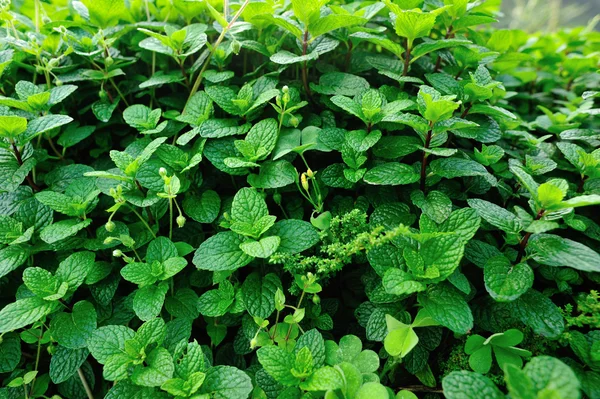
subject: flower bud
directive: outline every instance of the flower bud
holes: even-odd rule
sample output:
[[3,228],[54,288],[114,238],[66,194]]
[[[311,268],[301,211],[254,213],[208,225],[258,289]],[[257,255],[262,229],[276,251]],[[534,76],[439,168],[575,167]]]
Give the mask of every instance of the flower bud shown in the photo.
[[314,176],[314,172],[309,168],[306,173],[308,177],[312,179]]
[[167,170],[163,167],[160,167],[158,172],[160,176],[164,178],[167,174]]
[[297,117],[292,115],[289,119],[289,123],[294,127],[297,127],[299,125],[300,121]]
[[179,227],[180,228],[184,227],[186,220],[186,219],[183,215],[179,215],[176,219],[177,224]]
[[316,293],[312,298],[312,302],[316,305],[320,304],[320,298]]
[[252,338],[250,342],[251,349],[253,349],[257,346],[258,342],[259,341],[255,338]]
[[105,225],[105,227],[106,231],[111,232],[113,232],[116,226],[114,222],[109,220]]
[[288,86],[284,86],[282,89],[283,94],[282,99],[283,103],[285,104],[289,103],[290,99],[291,99]]
[[302,173],[301,178],[301,183],[304,190],[308,192],[309,190],[309,186],[307,178],[306,173]]
[[123,256],[123,252],[121,250],[117,249],[113,251],[113,256],[116,257],[121,257]]
[[277,193],[273,194],[273,199],[276,204],[280,206],[281,205],[282,197],[280,193]]
[[109,67],[113,65],[114,63],[114,61],[112,57],[111,56],[107,56],[109,57],[106,57],[104,61],[107,68],[108,67]]

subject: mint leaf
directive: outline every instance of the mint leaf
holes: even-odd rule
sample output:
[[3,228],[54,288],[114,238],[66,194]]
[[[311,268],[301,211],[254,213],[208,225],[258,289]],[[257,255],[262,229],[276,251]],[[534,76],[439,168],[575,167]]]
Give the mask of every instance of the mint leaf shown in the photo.
[[234,270],[244,266],[252,261],[252,257],[249,256],[240,249],[241,240],[238,235],[232,232],[221,232],[211,237],[202,243],[194,255],[193,262],[196,267],[201,270],[219,271]]
[[579,270],[589,272],[596,272],[600,271],[600,256],[597,252],[586,246],[578,242],[555,235],[549,234],[536,234],[529,240],[528,251],[532,251],[532,256],[534,260],[542,264],[550,266],[559,267],[567,266]]
[[433,319],[456,333],[465,334],[469,332],[473,327],[473,316],[469,307],[462,294],[455,288],[446,283],[442,283],[430,288],[425,292],[419,293],[418,298],[420,303]]
[[492,298],[501,302],[513,301],[526,292],[532,287],[534,279],[534,273],[527,263],[523,262],[513,266],[509,260],[503,256],[497,256],[489,259],[486,263],[484,269],[484,280],[486,289]]
[[454,371],[447,375],[442,381],[442,386],[445,396],[449,399],[501,399],[505,397],[490,379],[480,374],[462,370],[464,371]]

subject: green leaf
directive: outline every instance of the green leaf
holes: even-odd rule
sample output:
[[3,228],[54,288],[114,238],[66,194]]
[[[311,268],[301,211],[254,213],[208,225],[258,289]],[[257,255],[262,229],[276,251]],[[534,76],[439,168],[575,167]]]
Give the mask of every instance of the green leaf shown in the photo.
[[83,251],[85,252],[78,252],[71,255],[61,262],[55,274],[59,281],[68,283],[68,292],[73,293],[84,281],[94,265],[95,259],[95,254],[92,252]]
[[390,162],[375,167],[367,171],[363,179],[367,183],[377,185],[403,185],[416,182],[420,179],[420,175],[411,166],[394,162]]
[[221,200],[218,194],[212,190],[208,190],[203,192],[200,196],[189,196],[184,199],[183,206],[185,213],[198,222],[203,223],[212,223],[217,218],[221,205]]
[[50,325],[54,337],[61,346],[73,350],[87,347],[87,341],[96,329],[97,317],[96,311],[93,305],[87,301],[80,301],[74,305],[70,314],[66,313],[60,313],[53,318]]
[[341,373],[338,369],[329,366],[325,366],[318,369],[304,381],[299,384],[300,388],[307,391],[320,391],[335,390],[343,388],[344,384],[344,379]]
[[464,371],[453,371],[442,379],[442,387],[444,391],[444,395],[449,399],[504,399],[504,395],[490,379],[480,374],[462,370]]
[[528,251],[532,252],[532,256],[535,261],[545,265],[557,267],[570,267],[579,270],[589,272],[596,272],[600,271],[600,255],[596,252],[588,247],[578,242],[555,235],[547,234],[536,234],[529,239]]
[[245,307],[251,316],[259,317],[263,319],[267,319],[272,314],[275,309],[275,293],[278,289],[282,290],[281,282],[277,275],[270,273],[263,277],[258,273],[252,273],[247,277],[242,286],[243,300]]
[[125,17],[126,13],[126,9],[124,0],[81,0],[84,5],[86,6],[89,13],[90,22],[102,28],[110,27],[116,25],[120,19]]
[[234,367],[226,366],[218,366],[210,368],[206,374],[205,380],[201,388],[200,393],[209,394],[216,399],[236,399],[248,397],[253,388],[250,377],[244,372]]
[[483,165],[471,160],[458,158],[444,158],[432,161],[430,165],[433,173],[444,178],[450,179],[458,177],[477,176],[482,176],[492,185],[496,185],[497,179],[488,172]]
[[513,365],[507,365],[504,369],[506,385],[512,398],[519,399],[535,399],[537,395],[535,393],[531,379],[522,371],[520,367]]
[[74,235],[91,224],[92,220],[88,219],[81,221],[74,219],[68,219],[70,220],[65,220],[54,223],[42,229],[40,233],[40,237],[45,243],[52,244]]
[[312,23],[308,26],[309,32],[313,37],[312,41],[317,37],[337,29],[363,24],[367,22],[366,19],[358,16],[348,15],[340,15],[332,14],[318,19],[315,23]]
[[505,209],[499,206],[487,201],[479,199],[468,199],[467,201],[470,207],[476,210],[478,215],[484,219],[485,221],[498,228],[510,234],[517,234],[523,230],[523,226],[521,221],[517,216]]
[[101,327],[94,331],[88,341],[88,348],[95,359],[101,364],[105,364],[110,357],[116,355],[126,355],[125,348],[125,342],[133,338],[136,332],[125,326],[115,325],[109,325],[107,326]]
[[392,9],[396,17],[394,24],[395,30],[398,35],[407,38],[410,44],[417,38],[428,36],[435,23],[436,18],[436,14],[432,12],[423,12],[419,10],[408,10]]
[[3,277],[20,266],[28,259],[29,255],[28,250],[17,245],[18,246],[10,246],[0,249],[0,277]]
[[456,333],[465,334],[469,332],[473,327],[473,316],[469,307],[462,294],[456,288],[446,283],[431,286],[426,292],[419,293],[418,298],[419,302],[434,320]]
[[294,359],[293,355],[282,348],[275,346],[267,346],[260,348],[257,352],[257,356],[260,363],[266,372],[279,383],[286,386],[295,386],[300,383],[300,379],[294,376],[291,371],[294,366]]
[[89,354],[88,348],[76,349],[69,349],[59,345],[53,354],[50,362],[49,375],[53,383],[58,384],[63,383],[76,374],[78,369],[83,365]]
[[0,334],[16,330],[31,324],[39,320],[53,311],[57,308],[56,302],[46,301],[38,297],[27,297],[29,298],[20,299],[4,307],[0,312]]
[[523,369],[525,375],[532,381],[534,391],[539,398],[542,395],[552,395],[563,398],[580,398],[580,382],[571,368],[561,361],[555,358],[548,356],[539,356],[532,359]]
[[58,279],[49,272],[44,269],[37,267],[30,267],[25,270],[23,274],[23,281],[27,288],[40,298],[45,298],[54,295],[58,292],[60,283]]
[[492,298],[500,302],[506,302],[513,301],[529,290],[533,286],[534,276],[533,270],[524,262],[512,266],[510,261],[505,256],[496,256],[488,260],[485,265],[484,272],[484,280],[486,289]]
[[[410,325],[400,325],[403,324],[393,319],[393,323],[389,322],[391,316],[386,314],[386,320],[388,320],[388,329],[389,331],[384,340],[384,346],[387,352],[392,356],[397,356],[404,357],[413,350],[420,340]],[[392,324],[394,325],[392,330]]]
[[156,387],[161,385],[171,378],[172,378],[174,371],[174,365],[172,357],[168,350],[162,347],[158,347],[150,352],[146,358],[143,366],[137,366],[131,375],[131,381],[138,385],[150,387]]
[[278,236],[271,236],[269,237],[265,237],[257,241],[255,240],[249,240],[245,241],[240,244],[240,249],[246,254],[252,257],[259,258],[267,258],[277,251],[281,241]]
[[214,317],[223,316],[231,305],[233,303],[235,294],[233,287],[229,281],[223,281],[219,286],[219,288],[207,291],[198,299],[198,310],[203,316]]
[[293,219],[287,219],[275,223],[267,234],[277,236],[280,238],[280,243],[276,251],[292,254],[300,253],[310,248],[319,242],[320,239],[317,231],[309,222]]
[[262,189],[268,188],[271,189],[284,187],[293,183],[296,181],[298,174],[296,170],[292,164],[285,160],[280,160],[276,161],[265,161],[261,166],[258,175],[252,174],[248,176],[248,183],[255,188]]
[[254,149],[255,154],[261,154],[258,159],[264,159],[274,150],[278,137],[278,125],[275,119],[269,118],[260,121],[252,126],[245,139],[245,142],[249,143]]
[[241,240],[238,235],[232,232],[220,232],[203,242],[194,254],[193,263],[198,269],[203,270],[218,271],[235,270],[246,265],[251,262],[253,258],[249,256],[240,249]]
[[268,211],[266,203],[262,195],[255,190],[250,188],[243,188],[237,192],[233,200],[231,208],[231,215],[234,222],[246,223],[253,225],[261,218],[268,215]]
[[560,310],[549,298],[537,291],[531,289],[524,294],[515,302],[514,310],[516,311],[516,316],[526,325],[532,328],[535,333],[550,338],[556,338],[564,331],[564,320]]
[[163,306],[168,288],[168,283],[163,282],[157,286],[153,285],[145,286],[138,289],[133,300],[133,309],[138,317],[143,321],[150,320],[158,316]]
[[439,275],[433,275],[429,278],[433,281],[440,281],[445,279],[450,276],[459,265],[464,252],[464,244],[460,238],[456,235],[446,235],[432,238],[426,241],[421,246],[419,253],[423,260],[425,269],[425,273],[429,270],[435,270]]
[[2,341],[0,343],[0,373],[8,373],[13,371],[17,366],[21,358],[21,346],[19,337],[15,334],[7,334],[2,337]]
[[479,228],[481,221],[480,217],[477,216],[477,212],[475,210],[467,208],[464,208],[453,211],[450,215],[439,227],[439,232],[452,232],[457,234],[463,242],[465,244],[471,240]]
[[27,119],[22,117],[16,116],[6,116],[2,115],[0,118],[0,136],[11,138],[15,138],[19,135],[25,132],[27,128]]

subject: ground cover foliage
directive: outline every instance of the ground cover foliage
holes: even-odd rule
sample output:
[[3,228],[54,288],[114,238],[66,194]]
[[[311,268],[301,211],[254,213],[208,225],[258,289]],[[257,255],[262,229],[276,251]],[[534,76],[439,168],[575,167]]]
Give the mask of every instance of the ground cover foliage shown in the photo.
[[2,0],[1,6],[0,70],[0,398],[154,398],[501,399],[551,399],[600,398],[600,301],[596,289],[600,280],[598,205],[600,201],[599,59],[600,35],[590,26],[544,35],[492,28],[498,15],[499,1],[439,0],[333,1],[321,0],[201,2],[132,0]]

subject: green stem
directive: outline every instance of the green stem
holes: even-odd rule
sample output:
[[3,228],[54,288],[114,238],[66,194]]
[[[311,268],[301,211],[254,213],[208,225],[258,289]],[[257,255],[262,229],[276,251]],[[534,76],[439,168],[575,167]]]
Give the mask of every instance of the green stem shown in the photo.
[[86,378],[81,369],[82,368],[78,368],[77,371],[79,377],[81,381],[88,398],[89,399],[94,399],[94,397]]
[[223,40],[228,32],[239,17],[250,1],[251,0],[245,0],[244,2],[233,17],[226,27],[224,27],[221,33],[217,39],[210,52],[195,82],[193,86],[183,111],[184,113],[191,99],[198,90],[203,78],[203,74],[206,70],[216,50]]
[[169,215],[170,213],[169,220],[170,225],[169,230],[169,239],[172,239],[173,225],[173,199],[171,198],[169,198]]
[[[43,337],[44,327],[43,323],[40,327],[40,335],[38,338],[38,343],[34,370],[36,371],[38,370],[41,352],[41,341]],[[31,395],[33,391],[35,385],[36,377],[34,377],[30,385],[30,389],[29,394]],[[27,394],[26,397],[27,399]]]
[[[303,300],[305,294],[305,290],[303,290],[299,299],[296,309],[299,309]],[[288,341],[293,325],[294,324],[290,324],[290,325],[285,338],[285,341]]]
[[132,207],[128,205],[127,205],[132,211],[140,220],[146,227],[155,239],[157,237],[156,235],[151,228],[144,218]]
[[109,81],[114,88],[121,99],[128,108],[129,104],[124,96],[118,87],[115,83],[112,78],[109,78]]

